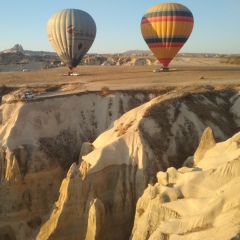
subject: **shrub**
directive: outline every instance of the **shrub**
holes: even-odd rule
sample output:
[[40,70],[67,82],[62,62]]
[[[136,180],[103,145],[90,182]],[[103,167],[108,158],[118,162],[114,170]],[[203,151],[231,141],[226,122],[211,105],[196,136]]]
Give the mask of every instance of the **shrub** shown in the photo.
[[101,88],[101,94],[102,96],[106,96],[110,94],[111,94],[111,92],[109,88],[105,86]]

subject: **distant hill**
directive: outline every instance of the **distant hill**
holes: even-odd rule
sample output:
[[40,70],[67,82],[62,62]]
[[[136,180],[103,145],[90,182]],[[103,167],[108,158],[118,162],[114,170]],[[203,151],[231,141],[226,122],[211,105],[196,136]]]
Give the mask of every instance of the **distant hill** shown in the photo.
[[[15,44],[12,48],[3,50],[4,51],[0,51],[0,53],[15,53],[20,52],[27,55],[32,56],[36,56],[36,55],[40,56],[47,55],[57,55],[56,52],[42,51],[36,51],[28,50],[24,50],[21,44]],[[149,50],[128,50],[128,51],[121,53],[118,54],[125,55],[152,55],[151,51]],[[97,53],[93,54],[96,55],[97,55]]]
[[47,63],[55,61],[60,61],[60,59],[58,55],[54,52],[42,51],[38,51],[24,50],[21,44],[15,44],[13,47],[0,52],[0,64],[21,64],[33,62],[43,62]]
[[[155,58],[150,50],[129,50],[122,53],[114,54],[87,54],[83,59],[81,64],[100,65],[126,65],[124,64],[137,65],[154,64],[152,58],[156,59]],[[24,50],[21,44],[15,44],[12,48],[0,51],[0,64],[10,64],[14,63],[21,64],[25,63],[34,62],[42,62],[47,65],[57,61],[58,62],[62,62],[56,52]],[[207,58],[221,58],[222,63],[236,64],[240,64],[240,54],[224,54],[202,53],[180,53],[176,56],[184,58],[200,57]],[[142,59],[138,60],[138,58],[146,58],[150,58],[149,61]],[[119,57],[124,57],[127,59],[119,59]]]
[[150,55],[148,54],[152,55],[152,52],[149,50],[128,50],[128,51],[121,53],[124,55]]
[[15,44],[12,48],[1,51],[0,52],[1,53],[19,53],[19,52],[23,54],[31,56],[34,56],[39,55],[37,56],[51,55],[55,56],[57,55],[56,52],[42,51],[36,51],[28,50],[24,50],[21,44]]
[[[12,48],[1,51],[0,50],[0,54],[3,53],[20,53],[31,56],[37,56],[35,55],[41,56],[48,55],[57,56],[57,54],[56,52],[44,51],[38,51],[28,50],[24,50],[21,44],[15,44]],[[240,54],[230,54],[212,53],[178,53],[178,56],[187,57],[240,57]],[[143,56],[152,55],[152,52],[149,50],[130,50],[120,53],[116,53],[119,55],[128,55]],[[89,53],[89,55],[99,55],[98,53]],[[110,55],[117,55],[115,54],[107,54]],[[100,55],[104,55],[105,54],[100,54]]]

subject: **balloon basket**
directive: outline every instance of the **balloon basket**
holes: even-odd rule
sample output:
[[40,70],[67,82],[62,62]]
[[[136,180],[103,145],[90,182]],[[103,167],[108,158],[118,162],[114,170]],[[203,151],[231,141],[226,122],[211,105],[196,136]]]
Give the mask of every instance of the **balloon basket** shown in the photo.
[[165,72],[169,72],[169,68],[168,67],[164,67],[160,69],[162,70],[160,71]]

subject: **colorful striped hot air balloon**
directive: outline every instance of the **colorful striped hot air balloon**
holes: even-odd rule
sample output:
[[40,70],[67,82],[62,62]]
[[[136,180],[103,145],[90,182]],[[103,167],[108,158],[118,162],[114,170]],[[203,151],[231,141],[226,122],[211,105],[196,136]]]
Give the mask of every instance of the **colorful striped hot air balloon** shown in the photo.
[[66,65],[71,69],[76,67],[90,48],[95,38],[96,34],[96,26],[94,21],[92,17],[86,12],[81,10],[75,9],[64,9],[52,15],[48,21],[47,26],[47,32],[48,38],[53,47],[59,56]]
[[169,64],[185,43],[188,39],[192,31],[194,22],[193,16],[190,10],[186,7],[180,4],[174,3],[165,3],[156,5],[147,10],[147,11],[142,18],[141,25],[141,31],[144,39],[150,49],[159,62],[162,63],[164,68],[167,68]]

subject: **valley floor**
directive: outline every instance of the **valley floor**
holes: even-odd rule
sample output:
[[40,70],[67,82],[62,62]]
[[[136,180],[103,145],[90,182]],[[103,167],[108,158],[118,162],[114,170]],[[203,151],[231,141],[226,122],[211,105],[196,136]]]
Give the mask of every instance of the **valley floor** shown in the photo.
[[188,85],[197,84],[201,85],[212,84],[239,84],[240,68],[238,65],[224,64],[220,63],[220,59],[210,58],[185,58],[178,58],[173,61],[169,67],[170,71],[154,73],[153,70],[161,67],[160,65],[142,66],[78,66],[75,70],[75,72],[79,73],[79,76],[67,76],[69,69],[66,67],[26,72],[0,72],[0,81],[2,85],[18,87],[36,87],[50,86],[55,87],[64,84],[69,84],[68,91],[99,91],[103,86],[107,86],[110,90],[118,90],[142,88],[154,88],[160,86]]

